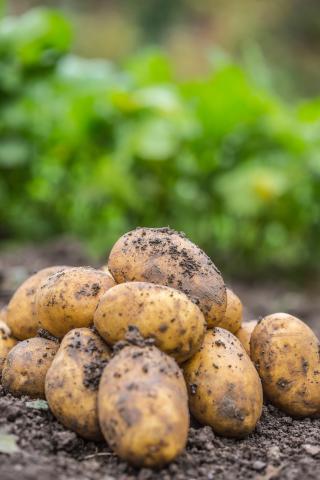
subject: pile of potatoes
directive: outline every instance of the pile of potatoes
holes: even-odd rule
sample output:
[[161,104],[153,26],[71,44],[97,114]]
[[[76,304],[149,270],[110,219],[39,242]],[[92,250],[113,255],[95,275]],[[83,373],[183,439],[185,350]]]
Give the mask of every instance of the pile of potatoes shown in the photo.
[[233,438],[243,438],[254,430],[262,411],[263,397],[293,417],[320,416],[320,343],[307,325],[293,316],[283,313],[272,314],[258,321],[242,323],[242,305],[238,296],[226,287],[219,271],[207,255],[182,234],[166,228],[139,228],[122,236],[112,248],[107,265],[101,269],[61,266],[44,269],[27,279],[16,291],[7,307],[0,315],[0,373],[4,389],[16,396],[27,395],[33,398],[45,398],[52,412],[59,422],[86,439],[105,440],[119,457],[137,466],[159,467],[173,460],[185,449],[189,425],[189,411],[201,424],[210,426],[217,434]]

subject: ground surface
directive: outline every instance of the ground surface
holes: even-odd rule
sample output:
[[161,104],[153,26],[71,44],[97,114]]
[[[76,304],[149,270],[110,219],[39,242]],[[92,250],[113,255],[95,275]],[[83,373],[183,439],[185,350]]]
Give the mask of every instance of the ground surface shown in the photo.
[[[194,424],[191,428],[186,452],[175,462],[157,473],[147,469],[135,470],[117,459],[104,444],[86,442],[62,427],[53,417],[44,403],[31,401],[27,398],[15,399],[0,388],[0,452],[6,450],[12,453],[0,453],[0,480],[66,480],[158,479],[278,479],[320,479],[320,420],[293,420],[270,406],[264,407],[264,412],[255,432],[246,439],[239,441],[224,439],[214,435],[211,429]],[[250,284],[230,282],[246,305],[245,315],[247,319],[254,318],[276,311],[289,311],[305,320],[320,334],[320,299],[317,293],[319,285],[306,285],[300,290],[277,282]],[[78,244],[63,239],[48,246],[26,248],[0,254],[0,306],[7,302],[12,291],[27,275],[40,268],[54,264],[80,265],[91,263]]]

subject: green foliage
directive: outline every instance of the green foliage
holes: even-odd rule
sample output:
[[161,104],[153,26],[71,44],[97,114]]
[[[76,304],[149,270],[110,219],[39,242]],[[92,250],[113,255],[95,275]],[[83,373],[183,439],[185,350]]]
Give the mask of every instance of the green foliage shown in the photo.
[[185,232],[208,251],[224,269],[236,272],[255,271],[260,268],[313,268],[319,256],[320,210],[320,99],[289,106],[262,86],[261,75],[257,83],[244,69],[225,57],[213,63],[213,71],[208,77],[182,84],[176,82],[167,58],[158,50],[149,50],[133,58],[120,70],[104,60],[85,60],[70,54],[70,26],[57,12],[40,9],[18,18],[4,18],[0,25],[0,221],[2,237],[37,240],[64,232],[70,232],[85,240],[97,255],[105,252],[122,233],[138,225],[155,226],[170,225]]

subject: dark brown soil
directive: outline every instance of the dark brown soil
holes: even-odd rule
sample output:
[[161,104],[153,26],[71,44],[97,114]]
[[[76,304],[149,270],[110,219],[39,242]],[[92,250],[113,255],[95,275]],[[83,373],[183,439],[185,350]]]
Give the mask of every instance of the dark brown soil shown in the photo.
[[[148,469],[135,469],[117,459],[104,443],[95,443],[83,440],[60,425],[48,410],[45,402],[32,401],[26,398],[17,399],[8,394],[0,387],[0,453],[9,442],[4,439],[4,433],[16,436],[8,441],[16,441],[19,451],[0,454],[0,480],[60,480],[165,479],[252,479],[315,480],[320,478],[320,419],[293,420],[270,405],[264,407],[263,415],[254,433],[244,440],[237,441],[216,436],[209,427],[201,427],[193,422],[186,451],[173,463],[160,471],[154,472]],[[306,285],[301,290],[280,282],[268,283],[246,284],[230,282],[246,305],[245,318],[250,319],[278,311],[293,313],[308,322],[319,335],[320,332],[320,306],[319,285]],[[69,241],[60,240],[50,245],[41,247],[31,247],[0,254],[0,306],[6,303],[13,289],[29,274],[40,268],[54,264],[81,265],[100,265],[89,260],[79,245]]]

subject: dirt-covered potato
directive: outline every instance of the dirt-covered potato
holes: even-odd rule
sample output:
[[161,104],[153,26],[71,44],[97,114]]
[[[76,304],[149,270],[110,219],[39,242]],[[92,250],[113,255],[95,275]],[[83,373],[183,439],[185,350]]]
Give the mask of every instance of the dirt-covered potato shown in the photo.
[[93,315],[100,298],[107,290],[116,284],[110,275],[100,270],[96,270],[89,267],[74,267],[57,273],[44,280],[39,286],[36,296],[36,308],[37,314],[41,327],[48,331],[56,337],[61,338],[73,328],[88,327],[93,324]]
[[88,328],[79,328],[71,331],[63,338],[58,352],[46,376],[45,389],[46,398],[53,414],[63,425],[85,438],[92,440],[98,440],[102,438],[97,416],[97,398],[99,381],[103,369],[110,356],[109,348],[98,335]]
[[253,431],[261,415],[263,398],[261,382],[253,364],[238,339],[228,331],[217,327],[207,332],[204,339],[203,345],[193,358],[186,362],[183,367],[189,393],[189,402],[191,412],[200,423],[211,426],[216,433],[229,437],[244,437]]
[[257,325],[252,332],[250,344],[251,350],[251,358],[255,363],[262,381],[263,389],[266,396],[272,403],[285,412],[293,416],[303,417],[320,413],[320,346],[319,341],[313,332],[307,325],[297,318],[285,313],[277,313],[265,317]]
[[219,322],[218,326],[227,330],[233,333],[237,332],[241,326],[242,319],[243,313],[243,307],[241,302],[239,298],[231,289],[227,288],[226,290],[227,296],[227,304],[225,313],[223,319]]
[[35,337],[20,342],[13,348],[9,352],[5,361],[2,374],[2,383],[4,388],[15,396],[27,395],[33,398],[44,398],[44,387],[46,374],[58,350],[59,346],[57,342],[45,338]]
[[98,405],[99,419],[102,432],[110,447],[123,459],[135,465],[145,467],[154,467],[164,465],[178,456],[183,450],[186,444],[189,423],[188,404],[186,387],[181,371],[173,359],[154,347],[148,347],[126,346],[107,365],[101,378],[98,397]]
[[12,337],[10,329],[4,321],[0,320],[0,378],[1,378],[3,366],[7,356],[11,349],[17,344],[17,340]]
[[116,282],[119,283],[131,281],[143,281],[172,287],[185,293],[204,313],[208,326],[214,326],[220,322],[225,314],[226,304],[226,289],[221,274],[207,255],[183,235],[168,228],[138,228],[120,237],[114,246],[109,256],[108,267]]
[[13,336],[18,339],[22,340],[36,336],[39,326],[35,306],[35,299],[37,288],[42,281],[51,275],[66,268],[62,266],[53,266],[41,270],[27,279],[15,292],[8,305],[6,321],[10,328]]
[[235,334],[237,338],[238,338],[245,349],[248,355],[251,356],[250,351],[250,343],[251,335],[254,329],[258,322],[255,320],[254,320],[242,323],[241,327],[240,328]]
[[101,336],[111,345],[125,338],[129,326],[136,326],[144,338],[153,337],[158,348],[171,355],[179,362],[183,362],[194,354],[200,347],[205,331],[205,321],[201,310],[183,293],[168,287],[145,282],[129,282],[120,284],[110,289],[101,297],[96,311],[94,315],[94,324]]

